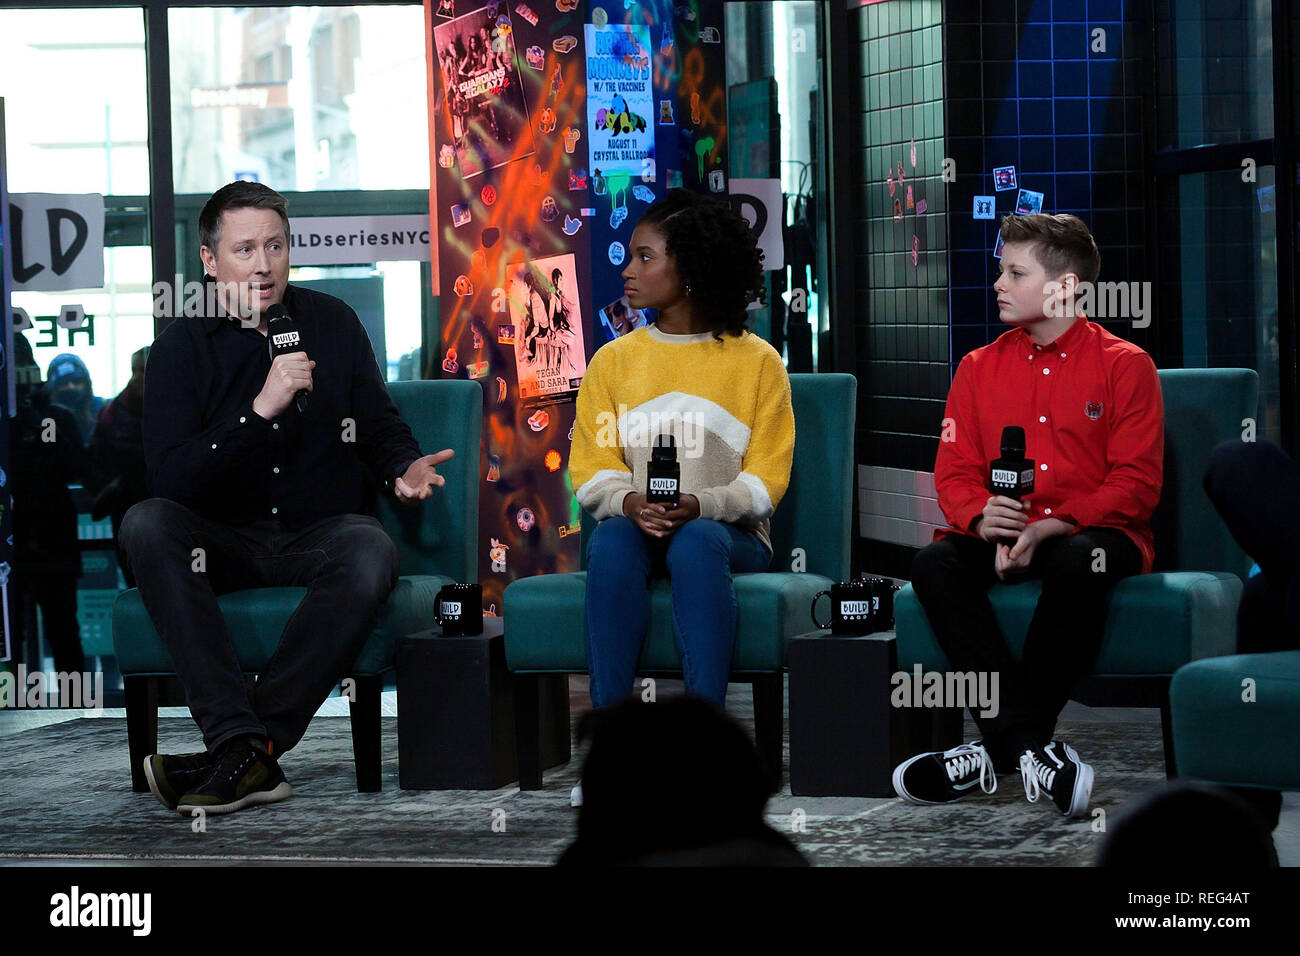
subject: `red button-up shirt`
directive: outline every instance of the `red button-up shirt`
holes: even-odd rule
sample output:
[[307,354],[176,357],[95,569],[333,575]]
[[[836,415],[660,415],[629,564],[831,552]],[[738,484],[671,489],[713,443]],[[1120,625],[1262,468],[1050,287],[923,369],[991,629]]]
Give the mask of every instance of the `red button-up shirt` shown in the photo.
[[936,531],[936,539],[952,533],[968,533],[989,499],[989,464],[999,456],[1003,427],[1022,425],[1026,436],[1026,457],[1035,461],[1035,491],[1027,497],[1029,522],[1052,516],[1077,527],[1109,527],[1123,531],[1142,552],[1143,573],[1150,572],[1155,554],[1149,521],[1162,491],[1163,415],[1161,390],[1153,360],[1141,349],[1081,317],[1051,345],[1038,346],[1022,328],[1011,329],[989,345],[967,354],[959,364],[947,399],[944,428],[935,463],[935,480],[939,504],[951,527]]

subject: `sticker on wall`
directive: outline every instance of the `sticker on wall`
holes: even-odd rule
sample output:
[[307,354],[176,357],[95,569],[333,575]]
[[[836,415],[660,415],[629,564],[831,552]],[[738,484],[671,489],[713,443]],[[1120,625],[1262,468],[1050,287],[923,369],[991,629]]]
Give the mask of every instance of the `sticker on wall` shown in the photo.
[[675,125],[675,120],[673,112],[673,105],[671,100],[661,100],[659,106],[659,125]]
[[1000,232],[993,252],[993,257],[999,260],[1002,256],[1002,252],[1004,243]]
[[916,215],[924,215],[928,210],[928,202],[923,198],[916,202]]
[[436,15],[445,19],[454,19],[455,15],[454,0],[440,0],[436,11]]
[[456,374],[459,369],[459,364],[457,360],[457,349],[453,346],[448,348],[442,366],[443,370],[449,374]]
[[583,217],[592,217],[596,215],[597,210],[593,207],[581,207],[578,214]]
[[466,367],[470,379],[482,379],[487,377],[489,373],[489,363],[486,361],[466,363]]
[[548,222],[554,221],[558,217],[559,213],[558,207],[555,198],[548,196],[543,199],[541,206],[541,217],[543,221]]
[[700,33],[700,38],[701,42],[711,44],[717,44],[721,42],[720,32],[717,27],[711,26],[706,26],[701,28]]
[[481,350],[483,347],[483,336],[479,324],[479,320],[475,319],[471,327],[474,350]]
[[520,3],[514,10],[518,14],[532,26],[537,26],[538,22],[538,16],[526,3]]
[[660,51],[663,56],[670,56],[674,46],[674,36],[673,32],[674,26],[671,19],[665,19]]
[[991,220],[995,218],[995,197],[991,196],[975,196],[973,200],[973,218],[979,220]]
[[611,243],[608,249],[608,257],[610,262],[616,266],[622,265],[625,259],[626,251],[624,245],[620,242],[616,241]]
[[912,186],[908,184],[906,191],[906,196],[905,207],[908,211],[914,209],[915,205]]
[[566,214],[562,230],[566,236],[573,236],[578,232],[582,224],[581,219],[572,217]]
[[1017,179],[1015,165],[999,167],[993,169],[995,191],[999,192],[1017,189]]
[[652,189],[645,185],[641,184],[637,184],[632,187],[632,191],[635,198],[643,202],[650,203],[654,203],[655,197]]
[[1044,197],[1044,193],[1021,188],[1018,194],[1015,213],[1019,215],[1041,213]]
[[915,168],[917,164],[917,151],[915,142],[913,139],[910,143],[910,149],[909,153],[910,157],[910,164],[912,168]]
[[554,449],[549,449],[546,454],[544,460],[544,464],[549,472],[554,472],[558,471],[562,463],[562,459],[560,453]]
[[576,38],[572,35],[565,35],[555,39],[552,43],[552,48],[558,53],[563,54],[567,54],[573,50],[577,44]]
[[709,172],[708,177],[708,183],[711,191],[717,193],[721,193],[725,191],[725,179],[723,171],[719,169],[714,169]]
[[458,276],[454,283],[454,290],[458,296],[464,297],[473,295],[474,288],[468,277],[462,274]]
[[484,205],[489,207],[493,205],[497,198],[497,192],[494,186],[489,184],[484,186],[481,190],[480,194],[480,198]]
[[516,514],[516,523],[520,530],[526,533],[534,527],[536,521],[535,516],[531,509],[525,507],[521,507]]
[[586,168],[569,169],[568,175],[569,185],[568,184],[569,191],[579,191],[588,189],[588,180]]
[[545,63],[545,54],[543,48],[537,45],[532,45],[526,49],[526,62],[529,67],[540,72],[544,69]]
[[495,378],[498,388],[497,392],[496,403],[499,406],[505,403],[508,393],[508,384],[504,378],[499,376]]
[[487,269],[487,264],[486,253],[481,247],[471,255],[471,262],[470,269],[472,275],[481,275],[486,273]]
[[500,475],[500,457],[495,455],[488,455],[488,470],[485,479],[488,482],[498,482]]
[[548,412],[544,409],[538,409],[527,419],[527,423],[532,431],[537,432],[544,431],[549,425],[550,421]]
[[452,222],[455,227],[459,227],[469,223],[472,219],[470,206],[467,204],[456,204],[451,207]]
[[555,112],[551,107],[546,107],[542,111],[539,117],[539,121],[538,128],[540,133],[548,134],[554,131],[557,124],[557,120]]
[[511,324],[502,324],[497,326],[497,340],[498,344],[504,344],[513,345],[515,341],[515,327]]
[[578,6],[580,0],[555,0],[555,7],[557,11],[564,13],[573,12]]
[[563,87],[563,82],[560,69],[558,66],[552,72],[550,80],[550,97],[557,98]]
[[897,160],[896,167],[897,180],[900,185],[905,182],[905,174],[902,160]]
[[491,538],[490,542],[489,555],[491,563],[490,570],[495,573],[506,573],[507,569],[507,553],[509,546],[504,544],[495,538]]
[[901,202],[899,198],[895,197],[893,201],[893,220],[896,222],[900,222],[903,217],[903,212]]
[[915,233],[912,238],[911,255],[912,263],[914,267],[918,265],[919,257],[919,238]]
[[452,168],[455,164],[455,151],[451,144],[444,144],[440,147],[438,161],[439,166],[443,168]]
[[481,243],[484,248],[492,248],[500,238],[500,230],[494,226],[483,230],[481,234]]
[[667,171],[667,184],[668,188],[683,188],[683,171],[671,169]]
[[892,172],[891,172],[887,179],[890,197],[894,197],[896,192],[896,186]]
[[608,22],[608,15],[604,8],[600,7],[596,7],[592,12],[592,24],[598,29],[604,28]]
[[563,135],[565,152],[569,154],[573,153],[579,140],[581,139],[581,132],[576,127],[566,127]]

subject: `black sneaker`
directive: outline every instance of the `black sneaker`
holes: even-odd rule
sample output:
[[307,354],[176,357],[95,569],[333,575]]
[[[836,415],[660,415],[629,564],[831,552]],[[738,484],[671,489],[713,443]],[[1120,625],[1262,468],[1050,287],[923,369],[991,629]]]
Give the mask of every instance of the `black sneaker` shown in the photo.
[[210,776],[214,763],[213,758],[206,751],[197,753],[178,755],[168,755],[154,754],[144,759],[143,768],[151,792],[168,810],[175,810],[181,797],[202,783]]
[[1062,813],[1069,819],[1086,813],[1094,778],[1093,770],[1090,765],[1081,761],[1073,748],[1061,741],[1053,740],[1041,749],[1026,750],[1020,759],[1020,767],[1028,801],[1036,802],[1040,793],[1047,793]]
[[944,752],[926,752],[909,759],[895,768],[892,779],[894,790],[904,799],[917,804],[934,805],[950,803],[968,795],[976,785],[989,795],[997,790],[997,781],[991,759],[984,747],[977,744],[963,744]]
[[264,750],[248,741],[240,741],[223,748],[208,778],[180,798],[176,808],[183,816],[191,816],[194,809],[201,809],[210,814],[227,814],[253,805],[277,802],[288,799],[293,793],[276,760]]

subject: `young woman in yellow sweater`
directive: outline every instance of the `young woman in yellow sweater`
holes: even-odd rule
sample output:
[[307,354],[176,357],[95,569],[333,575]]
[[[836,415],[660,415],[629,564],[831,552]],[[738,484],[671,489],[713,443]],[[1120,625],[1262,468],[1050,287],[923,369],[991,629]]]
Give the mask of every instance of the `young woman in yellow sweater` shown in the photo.
[[[738,615],[731,573],[764,571],[772,560],[768,521],[788,486],[794,446],[794,424],[789,381],[781,357],[764,339],[746,330],[747,304],[763,293],[761,255],[744,219],[726,203],[676,188],[643,215],[629,242],[630,259],[622,274],[631,307],[658,310],[656,322],[612,341],[595,352],[579,391],[570,467],[571,480],[580,504],[599,521],[588,545],[586,605],[587,647],[593,706],[605,708],[631,693],[647,623],[649,579],[666,573],[671,579],[674,633],[681,654],[687,692],[724,706]],[[680,502],[676,508],[646,502],[648,462],[659,435],[673,435],[680,467]]]

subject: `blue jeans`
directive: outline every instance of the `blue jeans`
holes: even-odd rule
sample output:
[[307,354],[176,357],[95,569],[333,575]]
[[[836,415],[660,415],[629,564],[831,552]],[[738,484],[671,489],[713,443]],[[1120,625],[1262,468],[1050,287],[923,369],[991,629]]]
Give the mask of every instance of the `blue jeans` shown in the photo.
[[650,586],[656,546],[666,540],[666,565],[671,584],[674,636],[681,656],[687,692],[724,706],[737,623],[738,609],[731,572],[757,572],[767,570],[772,554],[757,536],[730,524],[702,518],[689,521],[667,539],[654,539],[644,534],[629,518],[618,516],[601,521],[591,536],[588,548],[586,602],[587,650],[592,702],[597,709],[609,706],[632,693],[637,664],[646,635]]

